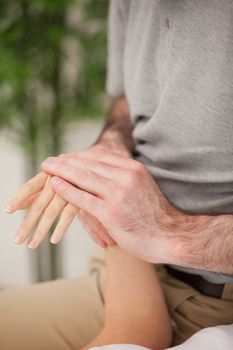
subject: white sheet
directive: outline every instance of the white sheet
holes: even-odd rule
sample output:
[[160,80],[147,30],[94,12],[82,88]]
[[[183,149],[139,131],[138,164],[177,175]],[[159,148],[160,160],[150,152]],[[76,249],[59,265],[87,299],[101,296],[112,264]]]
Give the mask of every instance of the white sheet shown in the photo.
[[[167,350],[171,349],[176,350],[233,350],[233,324],[228,326],[224,326],[212,327],[204,329],[200,331],[195,334],[189,339],[184,343],[178,346],[171,348],[167,349]],[[92,348],[88,350],[148,350],[148,348],[130,344],[116,344],[112,345],[107,345],[99,347]]]

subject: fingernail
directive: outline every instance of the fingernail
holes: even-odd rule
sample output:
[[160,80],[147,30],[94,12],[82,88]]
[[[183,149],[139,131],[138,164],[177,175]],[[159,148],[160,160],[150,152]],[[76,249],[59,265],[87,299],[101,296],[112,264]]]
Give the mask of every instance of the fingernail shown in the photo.
[[53,234],[50,240],[51,243],[55,244],[59,242],[61,237],[59,234],[55,234],[54,236]]
[[18,244],[24,243],[23,242],[24,238],[23,237],[21,234],[17,234],[14,238],[14,242]]
[[24,242],[24,239],[26,234],[24,229],[20,229],[16,234],[14,238],[15,243],[20,244]]
[[62,181],[60,178],[54,177],[51,179],[53,185],[58,186]]
[[33,239],[29,244],[28,247],[31,249],[36,249],[38,245],[38,240],[37,239]]
[[12,205],[7,205],[5,208],[5,212],[7,213],[11,213],[15,210],[14,209]]

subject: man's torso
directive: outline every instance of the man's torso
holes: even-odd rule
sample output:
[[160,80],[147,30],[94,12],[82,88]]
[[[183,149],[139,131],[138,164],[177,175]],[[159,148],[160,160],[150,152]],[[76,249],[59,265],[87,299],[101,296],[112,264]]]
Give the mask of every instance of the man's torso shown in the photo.
[[[122,1],[124,20],[123,74],[124,92],[129,103],[132,120],[134,124],[133,136],[136,144],[136,158],[144,163],[155,178],[163,192],[174,206],[181,210],[191,213],[221,214],[233,212],[233,2],[229,0],[165,0],[161,1],[151,0],[144,1],[136,0]],[[219,283],[233,281],[222,276],[202,272],[205,278]]]

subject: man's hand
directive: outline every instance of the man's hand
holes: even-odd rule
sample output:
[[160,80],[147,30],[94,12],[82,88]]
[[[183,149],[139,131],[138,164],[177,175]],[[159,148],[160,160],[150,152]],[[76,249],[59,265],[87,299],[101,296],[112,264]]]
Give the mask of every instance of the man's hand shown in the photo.
[[174,208],[163,195],[151,175],[142,164],[134,160],[103,152],[93,159],[93,153],[79,154],[48,159],[48,161],[43,163],[43,169],[57,177],[52,180],[52,186],[57,193],[75,206],[79,207],[95,217],[107,230],[114,240],[122,247],[139,257],[147,261],[157,263],[167,263],[199,269],[203,269],[233,275],[233,241],[232,237],[233,227],[233,220],[232,215],[211,216],[207,215],[188,215]]
[[43,170],[59,177],[52,178],[51,182],[54,189],[59,195],[77,207],[80,208],[94,217],[103,225],[111,236],[121,247],[126,249],[135,255],[147,261],[154,262],[167,262],[172,260],[173,250],[173,236],[168,232],[163,232],[158,228],[156,208],[158,207],[157,187],[154,180],[149,173],[141,163],[129,158],[119,156],[102,151],[98,151],[93,160],[93,152],[71,154],[55,158],[50,158],[42,164]]
[[[93,159],[98,160],[103,153],[110,155],[117,155],[123,158],[129,159],[133,157],[132,156],[128,149],[121,143],[116,142],[113,138],[103,137],[100,142],[93,145],[78,152],[68,153],[70,154],[58,156],[61,160],[67,157],[72,157],[75,159],[81,157],[88,159]],[[101,247],[114,246],[116,243],[102,223],[94,216],[89,212],[79,207],[78,217],[82,225],[89,234],[94,241]]]

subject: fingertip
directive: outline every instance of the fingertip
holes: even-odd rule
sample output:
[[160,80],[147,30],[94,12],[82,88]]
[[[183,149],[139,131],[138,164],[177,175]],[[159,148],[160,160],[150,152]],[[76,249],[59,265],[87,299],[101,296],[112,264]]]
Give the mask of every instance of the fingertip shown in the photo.
[[99,241],[98,239],[98,241],[96,240],[97,245],[98,245],[102,248],[106,248],[107,247],[107,243],[103,241]]
[[59,243],[59,242],[61,238],[59,234],[59,236],[55,235],[54,235],[50,238],[50,242],[53,244],[55,244]]
[[56,240],[50,239],[50,243],[54,245],[55,245],[59,242],[54,241]]
[[16,210],[14,209],[13,205],[8,204],[5,208],[6,209],[4,209],[6,213],[11,214]]
[[19,239],[15,238],[14,237],[14,242],[18,245],[22,244],[22,243]]
[[38,247],[39,243],[38,241],[33,239],[28,245],[28,247],[32,250],[34,250]]

